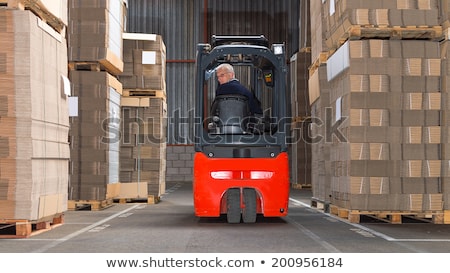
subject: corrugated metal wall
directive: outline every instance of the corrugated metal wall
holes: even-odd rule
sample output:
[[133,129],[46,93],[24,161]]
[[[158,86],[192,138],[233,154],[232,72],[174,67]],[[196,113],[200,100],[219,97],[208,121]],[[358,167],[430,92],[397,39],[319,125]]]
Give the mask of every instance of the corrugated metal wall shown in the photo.
[[209,38],[212,34],[235,35],[254,35],[263,34],[268,39],[270,43],[285,43],[288,57],[298,50],[298,12],[299,0],[294,1],[290,0],[247,0],[243,1],[217,0],[208,0],[207,31]]
[[153,33],[162,35],[166,48],[167,69],[166,74],[169,124],[168,129],[168,144],[191,144],[193,137],[192,127],[189,118],[193,111],[193,94],[195,74],[195,53],[196,44],[202,42],[208,42],[212,34],[233,35],[255,35],[264,34],[271,43],[280,42],[285,42],[289,58],[292,54],[298,51],[299,43],[299,28],[298,24],[299,10],[299,0],[195,0],[191,1],[181,0],[128,0],[128,8],[127,31],[138,33]]

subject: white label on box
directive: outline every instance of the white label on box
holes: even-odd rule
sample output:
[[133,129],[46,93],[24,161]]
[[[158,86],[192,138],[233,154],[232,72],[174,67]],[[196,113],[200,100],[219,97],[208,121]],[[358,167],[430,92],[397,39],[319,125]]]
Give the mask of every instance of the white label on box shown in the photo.
[[336,103],[336,112],[335,121],[339,121],[341,119],[342,115],[342,97],[338,97],[340,98],[337,98]]
[[71,94],[71,90],[70,81],[66,76],[62,75],[61,76],[63,83],[63,90],[65,95],[70,96]]
[[155,34],[136,33],[126,33],[126,32],[122,34],[122,38],[128,40],[141,40],[152,41],[156,41],[157,39],[157,35]]
[[142,54],[142,64],[156,64],[156,52],[154,51],[143,51]]
[[328,82],[332,80],[350,66],[350,48],[348,40],[347,42],[342,45],[327,61],[327,76]]
[[78,115],[78,97],[68,97],[68,103],[69,113],[69,117],[77,117]]
[[330,16],[334,14],[335,12],[335,2],[334,0],[330,0],[330,9],[329,7]]

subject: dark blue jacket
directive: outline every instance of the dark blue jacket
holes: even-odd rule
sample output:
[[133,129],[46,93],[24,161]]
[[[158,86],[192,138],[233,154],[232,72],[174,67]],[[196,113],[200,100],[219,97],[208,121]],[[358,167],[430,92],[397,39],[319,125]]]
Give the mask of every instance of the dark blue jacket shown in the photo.
[[224,84],[219,85],[216,91],[216,96],[221,95],[238,94],[246,96],[248,99],[249,107],[252,114],[261,114],[263,113],[258,100],[257,99],[250,90],[249,90],[244,86],[237,80],[236,79],[232,79],[232,80]]

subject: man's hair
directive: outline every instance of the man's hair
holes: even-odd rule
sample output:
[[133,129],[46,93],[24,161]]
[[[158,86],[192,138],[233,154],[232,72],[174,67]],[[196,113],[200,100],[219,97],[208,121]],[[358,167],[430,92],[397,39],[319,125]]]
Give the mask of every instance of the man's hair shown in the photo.
[[230,72],[234,74],[234,70],[233,66],[227,63],[222,63],[224,64],[220,64],[216,69],[216,71],[223,69],[228,72]]

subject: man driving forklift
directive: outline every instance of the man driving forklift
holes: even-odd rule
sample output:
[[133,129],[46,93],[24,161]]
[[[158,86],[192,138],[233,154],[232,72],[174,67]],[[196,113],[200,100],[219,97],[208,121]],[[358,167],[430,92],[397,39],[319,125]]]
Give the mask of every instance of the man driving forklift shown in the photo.
[[216,68],[216,72],[217,78],[219,82],[219,85],[216,91],[216,96],[222,95],[239,94],[244,96],[248,98],[249,109],[252,115],[257,114],[263,114],[259,101],[255,97],[253,93],[244,86],[235,78],[235,74],[233,66],[227,63],[223,63]]

